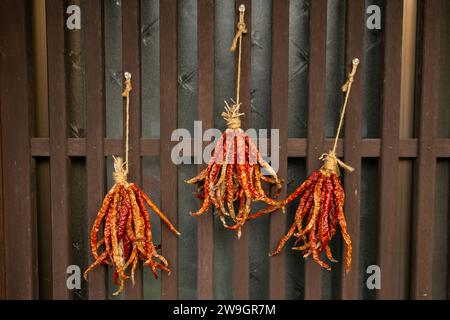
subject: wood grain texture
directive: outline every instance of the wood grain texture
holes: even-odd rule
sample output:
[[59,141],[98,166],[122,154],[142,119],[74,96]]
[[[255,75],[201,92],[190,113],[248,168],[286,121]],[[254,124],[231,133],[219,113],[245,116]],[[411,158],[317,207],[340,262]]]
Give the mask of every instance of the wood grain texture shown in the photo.
[[377,299],[401,299],[400,287],[400,240],[399,236],[400,224],[397,199],[398,195],[400,114],[400,99],[402,58],[401,54],[402,50],[403,0],[386,1],[384,36],[384,73],[382,119],[380,174],[380,186],[378,240],[378,263],[383,273],[381,289],[377,291]]
[[[242,37],[242,54],[241,75],[240,100],[242,104],[240,110],[246,115],[240,119],[242,120],[241,127],[245,130],[251,127],[250,119],[251,109],[250,110],[251,100],[250,94],[251,86],[251,78],[250,74],[251,68],[251,9],[252,0],[235,0],[236,24],[239,16],[238,8],[241,4],[245,4],[245,21],[248,32]],[[249,254],[250,232],[249,228],[243,227],[241,239],[233,238],[234,244],[233,279],[234,299],[244,300],[249,298]],[[235,53],[236,59],[238,55],[238,48]]]
[[67,100],[65,58],[66,54],[65,47],[65,10],[63,2],[55,0],[46,1],[47,33],[47,39],[48,61],[52,62],[48,64],[49,102],[49,114],[50,152],[51,156],[50,163],[52,234],[52,267],[53,299],[70,299],[72,294],[66,287],[66,269],[70,261],[70,240],[69,219],[70,213],[69,190],[69,158],[67,154]]
[[[197,4],[198,16],[197,26],[198,34],[198,119],[202,122],[203,130],[206,130],[214,126],[214,44],[214,0],[199,0]],[[198,299],[213,299],[213,252],[214,248],[213,223],[214,216],[210,212],[197,221],[198,225],[198,272],[197,276],[198,286]],[[204,169],[205,165],[199,165],[199,172]]]
[[[161,184],[161,209],[173,223],[177,227],[177,168],[171,160],[171,142],[170,142],[172,131],[177,128],[177,13],[177,0],[160,0],[160,92],[161,100],[160,104],[161,116],[160,163],[161,179],[165,182]],[[170,275],[163,274],[161,278],[162,282],[162,299],[177,299],[178,295],[178,266],[177,262],[178,242],[177,237],[162,225],[162,253],[168,260],[173,271]]]
[[[85,22],[84,26],[85,34],[85,80],[86,100],[88,104],[86,117],[87,121],[86,144],[87,196],[87,209],[88,219],[87,234],[90,234],[91,228],[102,204],[103,199],[105,195],[105,166],[104,147],[105,125],[104,82],[103,83],[104,68],[103,29],[102,0],[86,1],[85,14]],[[99,267],[92,271],[89,276],[89,299],[107,299],[107,275],[105,267]],[[88,264],[94,263],[94,261],[88,245],[85,249],[89,252]]]
[[[308,77],[309,75],[308,98],[308,118],[307,169],[308,174],[317,169],[322,165],[318,159],[322,153],[328,151],[324,149],[326,93],[326,43],[327,39],[326,34],[327,2],[324,0],[310,2],[310,12],[309,35],[310,43],[309,64]],[[305,263],[305,299],[322,299],[322,270],[320,266],[311,259],[307,259]]]
[[[286,181],[287,172],[288,152],[288,79],[289,67],[288,63],[289,43],[289,1],[284,0],[273,2],[272,8],[272,78],[271,82],[272,98],[272,103],[271,124],[272,128],[279,129],[279,165],[278,176]],[[286,264],[284,251],[278,256],[270,258],[269,263],[269,291],[271,299],[285,299],[285,266]],[[286,215],[277,213],[270,215],[270,248],[276,248],[278,242],[280,238],[284,233],[286,228]],[[285,184],[279,198],[284,198],[286,195],[286,186]]]
[[36,299],[38,294],[37,257],[34,251],[36,240],[35,210],[34,206],[35,191],[31,188],[34,181],[29,144],[31,122],[30,85],[31,81],[29,61],[27,55],[29,51],[29,36],[27,8],[27,1],[1,1],[0,6],[0,25],[2,31],[0,35],[0,80],[1,126],[2,166],[2,206],[4,229],[4,246],[0,252],[4,260],[0,260],[4,274],[4,286],[2,290],[7,299]]
[[439,102],[439,86],[434,85],[440,81],[440,62],[441,48],[440,35],[443,21],[444,1],[438,0],[434,1],[422,1],[423,21],[421,63],[420,94],[419,129],[418,127],[419,143],[418,158],[416,164],[416,174],[414,204],[413,240],[412,265],[412,275],[411,298],[416,299],[433,299],[432,285],[433,275],[433,240],[434,227],[435,207],[436,156],[437,122],[437,110]]
[[[364,158],[376,158],[380,157],[381,151],[381,139],[371,138],[361,140],[361,156]],[[289,138],[287,147],[288,157],[294,157],[301,158],[307,156],[307,139],[301,138]],[[418,153],[418,139],[412,138],[399,139],[399,158],[416,158]],[[83,157],[87,155],[86,139],[82,138],[69,138],[67,141],[68,155],[71,157]],[[31,138],[31,153],[33,157],[49,157],[50,153],[49,148],[49,138]],[[158,156],[160,152],[159,147],[159,139],[141,139],[141,156]],[[122,152],[123,144],[122,139],[110,139],[108,138],[104,140],[104,156],[116,155]],[[437,139],[436,154],[436,158],[450,158],[450,139],[446,138]],[[343,139],[340,139],[337,148],[337,156],[343,157]],[[324,149],[329,150],[333,145],[334,139],[325,139],[324,144]],[[267,140],[267,146],[270,147],[270,140]],[[176,144],[171,142],[172,145]]]
[[[353,249],[351,269],[350,273],[345,274],[345,268],[343,268],[341,292],[343,299],[356,299],[360,298],[360,269],[359,271],[360,255],[359,243],[360,239],[360,182],[361,178],[362,120],[363,92],[364,54],[363,46],[364,42],[365,18],[365,5],[363,1],[355,0],[350,0],[347,2],[346,33],[346,73],[351,67],[351,62],[353,58],[359,58],[360,62],[347,109],[344,128],[344,161],[356,169],[353,173],[344,173],[344,187],[346,196],[345,203],[345,213],[347,221],[349,233],[352,239]],[[344,262],[345,256],[340,259]],[[345,249],[342,253],[345,255]]]
[[[131,80],[132,84],[132,90],[130,94],[130,106],[129,115],[130,119],[129,136],[129,170],[128,181],[132,182],[141,187],[142,179],[140,143],[141,135],[141,106],[140,47],[141,40],[140,35],[141,26],[140,21],[140,0],[128,0],[122,2],[122,44],[123,48],[122,59],[122,64],[123,72],[130,72],[132,76]],[[143,297],[143,288],[142,267],[139,263],[135,273],[135,284],[134,286],[128,281],[125,287],[125,295],[126,299],[139,299]],[[125,122],[125,113],[124,115],[124,124]]]

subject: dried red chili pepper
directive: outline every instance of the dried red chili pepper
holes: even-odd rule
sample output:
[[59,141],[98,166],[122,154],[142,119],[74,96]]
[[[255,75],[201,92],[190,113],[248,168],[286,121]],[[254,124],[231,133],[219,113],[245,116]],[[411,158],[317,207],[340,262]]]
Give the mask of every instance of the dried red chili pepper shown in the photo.
[[[325,269],[330,270],[330,266],[319,258],[320,253],[325,251],[326,257],[332,262],[337,262],[333,257],[329,244],[336,232],[337,224],[339,224],[342,236],[347,247],[345,269],[349,272],[351,264],[352,243],[347,227],[344,211],[344,203],[345,195],[339,177],[339,167],[352,171],[354,170],[336,157],[336,147],[342,125],[348,98],[359,61],[358,59],[353,59],[353,67],[343,88],[346,94],[336,135],[333,149],[327,154],[323,154],[320,158],[324,163],[320,169],[312,173],[309,178],[285,199],[280,201],[280,205],[285,205],[300,197],[300,203],[295,215],[294,221],[286,235],[281,238],[273,255],[279,254],[289,238],[293,236],[297,237],[293,249],[302,251],[305,258],[312,255],[313,260]],[[261,211],[250,217],[250,219],[275,211],[277,206],[272,206]]]
[[[198,192],[197,197],[204,201],[197,212],[191,213],[192,216],[199,216],[206,213],[211,206],[215,207],[224,227],[232,230],[236,230],[239,238],[244,224],[251,218],[258,217],[251,214],[252,203],[260,201],[268,205],[267,213],[284,207],[277,201],[267,196],[262,187],[261,182],[276,186],[276,197],[282,188],[282,182],[277,176],[273,168],[265,161],[248,135],[242,130],[240,117],[244,114],[240,112],[241,103],[239,98],[240,88],[240,80],[241,60],[239,57],[237,70],[236,100],[230,105],[225,101],[225,110],[222,115],[226,122],[228,127],[218,140],[214,149],[207,168],[198,175],[186,182],[190,184],[196,184]],[[242,4],[239,8],[239,18],[238,29],[232,45],[232,51],[238,48],[240,58],[242,47],[242,36],[247,32],[244,20],[245,8]],[[265,176],[261,174],[261,168],[265,169],[270,177]],[[234,205],[238,206],[237,213]],[[229,226],[227,219],[231,222]]]
[[[101,208],[93,225],[90,237],[92,254],[96,260],[89,266],[84,273],[85,280],[90,271],[101,264],[108,263],[114,268],[113,280],[119,287],[112,295],[118,295],[123,291],[125,281],[131,277],[132,282],[134,285],[134,275],[138,261],[142,260],[144,264],[149,266],[153,274],[157,277],[157,268],[170,273],[167,260],[156,251],[160,248],[153,244],[151,229],[150,215],[146,205],[157,214],[173,233],[179,235],[178,231],[167,218],[142,190],[132,183],[127,182],[128,165],[120,158],[115,158],[113,175],[115,184],[105,197]],[[127,77],[124,95],[127,99],[127,115],[129,104],[129,93],[131,89],[130,79]],[[102,222],[104,238],[97,243],[97,238]],[[99,256],[98,249],[104,247],[103,251]],[[131,265],[131,276],[127,275],[128,270]],[[126,158],[128,158],[128,150],[126,146]],[[128,134],[125,141],[128,146]],[[127,133],[128,131],[128,120],[127,123]]]

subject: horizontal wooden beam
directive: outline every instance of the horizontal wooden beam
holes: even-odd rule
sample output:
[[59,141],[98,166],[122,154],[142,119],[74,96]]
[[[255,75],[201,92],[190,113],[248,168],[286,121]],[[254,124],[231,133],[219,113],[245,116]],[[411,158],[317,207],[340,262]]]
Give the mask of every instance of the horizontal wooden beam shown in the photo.
[[[288,141],[288,157],[295,158],[307,157],[307,139],[301,138],[290,138]],[[381,139],[362,139],[362,157],[367,158],[376,158],[380,157],[381,143]],[[49,138],[31,138],[31,153],[33,157],[50,157]],[[399,154],[400,158],[416,158],[418,149],[418,139],[401,139],[399,145]],[[86,138],[69,138],[67,148],[70,157],[82,157],[86,156]],[[141,156],[159,156],[159,139],[142,139],[140,143]],[[104,156],[117,155],[122,154],[123,148],[123,142],[119,139],[105,139],[104,142],[105,147],[104,152]],[[437,158],[450,158],[450,139],[437,139],[436,154]],[[338,156],[343,156],[343,139],[339,139],[337,150]],[[333,139],[325,139],[324,152],[328,151],[332,147]],[[270,141],[268,141],[266,146],[270,147]],[[179,142],[173,141],[173,146]]]

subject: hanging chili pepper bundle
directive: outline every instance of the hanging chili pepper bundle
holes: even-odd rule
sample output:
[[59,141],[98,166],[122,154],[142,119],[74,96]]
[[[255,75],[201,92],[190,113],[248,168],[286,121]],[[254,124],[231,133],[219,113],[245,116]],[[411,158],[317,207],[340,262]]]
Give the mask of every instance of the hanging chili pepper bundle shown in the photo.
[[331,270],[331,267],[320,259],[319,254],[325,252],[326,257],[332,262],[337,262],[333,257],[329,245],[330,241],[336,233],[339,224],[342,236],[347,247],[346,256],[346,272],[349,272],[351,263],[352,245],[350,236],[348,232],[344,211],[344,204],[345,194],[339,178],[340,174],[339,166],[351,172],[355,170],[337,158],[336,149],[340,131],[342,126],[346,107],[359,60],[355,58],[352,63],[353,67],[342,89],[346,94],[336,135],[333,148],[329,153],[324,153],[319,159],[325,162],[320,169],[312,173],[305,182],[304,182],[285,199],[279,202],[278,206],[270,206],[250,216],[249,219],[254,219],[260,216],[270,213],[300,197],[299,205],[295,213],[294,221],[286,234],[280,240],[277,247],[270,255],[276,255],[280,253],[288,240],[293,236],[296,238],[295,245],[292,249],[302,251],[305,259],[311,255],[314,261],[327,270]]
[[[263,189],[261,181],[277,187],[276,197],[282,188],[282,182],[277,176],[273,168],[265,161],[248,135],[242,130],[240,117],[244,115],[240,110],[241,103],[239,99],[240,85],[242,37],[247,31],[244,19],[245,5],[239,7],[240,14],[237,26],[237,32],[230,50],[234,51],[239,48],[238,53],[236,99],[230,106],[225,100],[225,111],[222,115],[226,122],[228,127],[218,140],[208,165],[199,175],[185,182],[198,185],[197,198],[204,200],[200,210],[190,215],[199,216],[207,212],[211,205],[215,206],[224,227],[237,231],[239,238],[243,226],[249,217],[252,203],[256,201],[261,201],[270,205],[276,206],[277,202],[269,197]],[[264,176],[260,170],[265,169],[271,177]],[[227,224],[226,217],[230,218],[233,223],[231,226]]]
[[[90,271],[101,264],[106,264],[111,266],[115,269],[113,277],[114,283],[119,285],[119,289],[112,294],[117,295],[123,291],[125,280],[130,278],[126,273],[131,266],[131,280],[134,286],[134,273],[139,260],[144,261],[144,266],[149,266],[153,274],[157,279],[157,268],[170,273],[167,260],[156,251],[160,248],[153,243],[150,217],[147,205],[159,216],[172,232],[178,235],[180,234],[167,218],[142,190],[134,184],[127,181],[128,167],[128,143],[129,121],[129,94],[131,90],[131,74],[125,72],[125,90],[123,95],[126,99],[126,162],[119,157],[114,157],[114,171],[113,176],[115,184],[104,198],[102,206],[98,213],[90,235],[91,252],[95,260],[84,273],[84,277],[87,281],[87,276]],[[103,238],[98,242],[98,235],[101,228],[103,229]],[[99,253],[100,247],[104,250]]]

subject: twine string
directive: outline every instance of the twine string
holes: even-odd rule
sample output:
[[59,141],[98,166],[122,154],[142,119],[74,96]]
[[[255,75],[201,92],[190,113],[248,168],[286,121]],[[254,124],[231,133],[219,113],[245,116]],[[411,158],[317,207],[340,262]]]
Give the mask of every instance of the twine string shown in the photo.
[[232,129],[236,129],[240,128],[241,124],[240,116],[245,115],[239,112],[241,104],[240,99],[241,72],[242,56],[242,36],[248,32],[244,19],[245,15],[245,7],[242,3],[239,7],[239,20],[237,24],[237,31],[234,37],[230,50],[230,51],[234,52],[238,48],[237,74],[236,89],[236,99],[232,101],[231,107],[225,100],[225,110],[222,114],[222,117],[227,121],[228,128]]
[[129,111],[130,99],[129,95],[132,90],[131,79],[131,73],[125,71],[124,75],[125,79],[124,83],[125,87],[122,96],[125,97],[126,101],[126,107],[125,111],[126,115],[125,128],[125,164],[124,162],[125,168],[125,175],[126,177],[129,171],[129,116]]
[[327,153],[322,154],[319,158],[319,160],[325,161],[321,169],[326,171],[333,172],[340,174],[339,167],[341,167],[350,172],[354,172],[354,168],[348,165],[339,159],[338,159],[336,155],[336,151],[337,145],[342,127],[345,114],[352,86],[359,62],[360,64],[360,60],[356,58],[352,60],[352,70],[348,75],[347,80],[342,87],[342,91],[346,93],[340,116],[340,118],[334,142],[333,148]]
[[244,18],[245,12],[245,7],[242,3],[239,7],[239,20],[237,24],[237,31],[234,38],[231,46],[230,51],[234,52],[238,45],[238,57],[237,74],[236,97],[236,104],[240,105],[240,90],[241,72],[242,50],[242,38],[244,33],[245,35],[248,31],[245,22]]
[[347,81],[345,83],[342,87],[342,91],[346,93],[343,106],[341,112],[339,123],[336,133],[335,139],[332,151],[330,151],[334,154],[335,154],[337,146],[338,141],[342,127],[345,113],[348,102],[349,97],[352,85],[354,81],[354,77],[356,73],[359,62],[360,62],[359,59],[355,58],[352,62],[353,67],[351,71],[348,75]]

